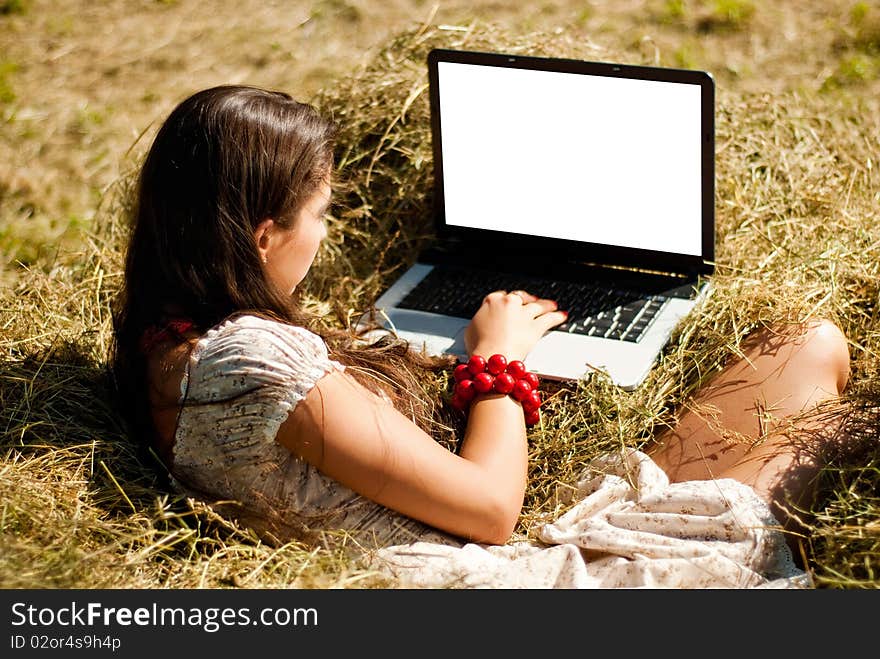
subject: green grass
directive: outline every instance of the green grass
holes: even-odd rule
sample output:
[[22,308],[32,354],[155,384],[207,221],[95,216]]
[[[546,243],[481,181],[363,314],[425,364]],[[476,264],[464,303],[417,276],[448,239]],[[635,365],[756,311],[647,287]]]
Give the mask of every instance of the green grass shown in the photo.
[[13,75],[18,71],[19,67],[16,63],[2,60],[0,60],[0,104],[7,104],[13,102],[16,98],[12,81]]

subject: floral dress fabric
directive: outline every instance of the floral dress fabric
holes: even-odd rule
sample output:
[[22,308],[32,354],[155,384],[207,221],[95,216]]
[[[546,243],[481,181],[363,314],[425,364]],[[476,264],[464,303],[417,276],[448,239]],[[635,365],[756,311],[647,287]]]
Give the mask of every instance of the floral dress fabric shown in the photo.
[[566,513],[540,527],[535,539],[498,546],[467,543],[375,503],[331,479],[275,441],[279,426],[322,376],[345,367],[329,358],[323,339],[305,329],[245,314],[221,323],[203,335],[191,353],[181,391],[181,405],[171,470],[181,488],[213,504],[269,538],[329,545],[340,531],[354,538],[368,564],[406,588],[691,588],[810,587],[807,575],[795,567],[777,521],[751,488],[732,479],[670,483],[664,472],[643,452],[601,456],[587,470]]

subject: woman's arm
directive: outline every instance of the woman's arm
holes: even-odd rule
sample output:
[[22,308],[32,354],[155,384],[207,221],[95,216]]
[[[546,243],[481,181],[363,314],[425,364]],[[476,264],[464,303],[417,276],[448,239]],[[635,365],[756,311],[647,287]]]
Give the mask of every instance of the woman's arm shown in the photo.
[[473,409],[461,456],[449,452],[391,405],[367,390],[345,373],[335,371],[321,379],[279,429],[278,440],[326,475],[370,499],[437,528],[471,540],[492,543],[504,543],[514,528],[524,494],[526,443],[522,408],[510,397],[481,401]]
[[[501,544],[507,541],[516,525],[524,497],[527,468],[526,434],[522,406],[511,397],[495,394],[481,397],[472,404],[460,455],[449,452],[405,416],[341,371],[323,377],[280,427],[277,440],[330,477],[374,501],[444,531],[477,542]],[[518,296],[494,293],[488,297],[467,330],[468,353],[488,356],[497,352],[521,359],[547,329],[564,321],[564,313],[555,311],[555,304],[525,294]]]

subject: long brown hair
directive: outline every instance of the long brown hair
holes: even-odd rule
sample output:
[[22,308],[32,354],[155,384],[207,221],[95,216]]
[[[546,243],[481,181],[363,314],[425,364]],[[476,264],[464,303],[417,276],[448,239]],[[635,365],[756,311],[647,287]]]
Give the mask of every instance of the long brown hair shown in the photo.
[[[317,324],[298,307],[294,298],[279,291],[265,276],[253,234],[257,224],[269,217],[282,226],[289,226],[333,166],[335,125],[307,104],[296,101],[286,93],[247,86],[224,85],[197,92],[180,103],[160,127],[141,169],[125,265],[124,282],[114,309],[114,342],[112,363],[121,409],[134,434],[150,442],[154,433],[150,414],[145,354],[138,347],[147,329],[163,326],[172,316],[189,319],[201,332],[238,313],[246,312],[313,329]],[[420,370],[445,367],[449,361],[428,359],[410,351],[405,343],[387,338],[368,346],[353,344],[356,336],[342,329],[322,332],[333,358],[353,367],[350,371],[371,389],[384,391],[399,408],[424,427],[437,413],[422,393]]]

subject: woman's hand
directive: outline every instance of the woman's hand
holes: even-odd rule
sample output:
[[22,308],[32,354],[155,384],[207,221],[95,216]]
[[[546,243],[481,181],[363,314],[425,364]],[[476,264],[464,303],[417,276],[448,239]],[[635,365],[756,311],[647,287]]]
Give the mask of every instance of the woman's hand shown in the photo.
[[541,299],[524,291],[495,291],[485,297],[482,304],[465,330],[464,341],[469,355],[477,354],[487,357],[497,353],[503,354],[510,360],[523,360],[537,342],[547,331],[567,320],[567,312],[557,310],[556,302],[546,299]]

